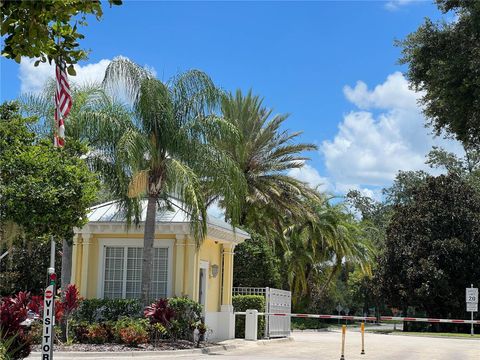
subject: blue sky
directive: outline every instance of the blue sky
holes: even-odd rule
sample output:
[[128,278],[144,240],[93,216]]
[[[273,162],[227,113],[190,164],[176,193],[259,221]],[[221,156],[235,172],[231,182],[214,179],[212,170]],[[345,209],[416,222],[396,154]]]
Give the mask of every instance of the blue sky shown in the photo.
[[[423,159],[430,146],[438,143],[457,151],[456,145],[442,140],[432,140],[423,126],[423,120],[415,103],[418,95],[407,89],[405,78],[398,72],[406,69],[397,64],[401,50],[393,46],[394,41],[415,30],[425,17],[437,18],[441,15],[431,1],[394,1],[266,2],[184,2],[124,1],[124,5],[106,10],[102,22],[90,19],[82,45],[92,50],[88,60],[80,64],[79,79],[99,79],[109,59],[122,54],[138,63],[153,68],[158,77],[165,80],[180,71],[196,68],[206,71],[218,85],[228,90],[251,89],[265,98],[264,104],[280,113],[291,113],[285,126],[293,131],[303,130],[302,141],[316,143],[321,150],[309,154],[312,160],[306,169],[291,174],[316,185],[322,183],[324,189],[337,193],[345,192],[349,188],[358,188],[369,194],[378,194],[378,189],[390,183],[396,171],[424,168]],[[26,60],[20,64],[1,58],[1,101],[13,99],[23,90],[34,92],[51,72],[49,67],[35,68]]]

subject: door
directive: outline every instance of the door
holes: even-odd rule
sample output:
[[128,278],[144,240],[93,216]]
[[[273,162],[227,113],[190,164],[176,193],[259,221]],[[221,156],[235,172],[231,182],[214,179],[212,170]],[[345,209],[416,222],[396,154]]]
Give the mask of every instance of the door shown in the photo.
[[208,270],[208,262],[202,261],[200,263],[199,280],[198,285],[199,283],[199,288],[198,295],[199,293],[198,301],[202,306],[203,308],[204,314],[206,310],[207,296],[207,292]]

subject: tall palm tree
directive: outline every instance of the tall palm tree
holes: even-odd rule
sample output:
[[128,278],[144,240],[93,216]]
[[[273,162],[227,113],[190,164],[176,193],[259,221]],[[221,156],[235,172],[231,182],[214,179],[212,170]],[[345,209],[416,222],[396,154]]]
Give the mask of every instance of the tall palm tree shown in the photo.
[[[221,93],[205,73],[195,70],[185,72],[165,83],[155,78],[151,72],[122,57],[113,60],[106,70],[104,85],[107,89],[114,90],[121,86],[120,94],[128,99],[131,104],[133,118],[126,128],[113,123],[100,123],[96,126],[99,140],[93,155],[97,168],[102,168],[107,175],[113,173],[122,178],[121,182],[109,182],[112,192],[120,196],[126,209],[132,214],[132,206],[139,203],[126,201],[126,194],[132,199],[147,197],[146,219],[144,226],[144,242],[141,297],[144,304],[151,300],[150,289],[153,246],[157,206],[161,200],[167,201],[170,195],[180,199],[191,219],[192,233],[198,245],[206,235],[207,209],[202,184],[207,182],[214,193],[220,194],[229,204],[229,216],[234,223],[239,213],[239,203],[245,186],[242,174],[228,155],[215,146],[216,142],[235,138],[234,126],[214,114],[220,103]],[[101,134],[116,134],[111,139]]]
[[[295,142],[302,132],[290,132],[281,128],[288,116],[288,114],[272,115],[272,111],[263,106],[263,100],[250,91],[245,95],[239,90],[234,94],[228,94],[223,97],[221,107],[223,117],[239,130],[239,138],[236,142],[228,138],[219,142],[219,146],[230,154],[241,170],[247,182],[247,195],[242,205],[240,223],[252,226],[262,233],[267,232],[267,228],[259,229],[266,220],[261,214],[267,215],[273,222],[273,226],[280,229],[280,219],[286,217],[305,217],[305,211],[304,200],[313,198],[318,199],[317,193],[311,189],[304,183],[288,175],[290,169],[302,167],[307,159],[302,152],[318,149],[315,145]],[[222,203],[225,208],[229,208],[229,203]]]
[[[321,288],[323,292],[344,263],[359,267],[363,272],[368,274],[375,255],[374,247],[370,239],[368,230],[348,213],[342,204],[331,205],[327,198],[322,202],[306,204],[314,209],[316,215],[312,218],[290,224],[284,231],[285,241],[281,242],[284,246],[284,263],[287,270],[289,286],[294,290],[294,303],[303,296],[310,294],[310,282],[315,282],[321,274],[325,280]],[[323,271],[328,271],[327,275]]]
[[[94,134],[93,127],[94,123],[106,122],[127,125],[130,120],[130,114],[127,108],[107,94],[99,84],[92,83],[85,85],[77,86],[73,84],[71,88],[72,92],[73,104],[69,115],[65,120],[65,135],[68,143],[77,142],[87,146],[94,146],[100,140],[89,135]],[[56,82],[52,79],[46,83],[42,93],[22,94],[21,99],[21,110],[31,116],[37,117],[38,121],[32,125],[33,130],[41,137],[49,138],[53,141],[55,104],[54,100]],[[63,239],[62,252],[61,286],[64,290],[71,281],[72,253],[72,239]]]

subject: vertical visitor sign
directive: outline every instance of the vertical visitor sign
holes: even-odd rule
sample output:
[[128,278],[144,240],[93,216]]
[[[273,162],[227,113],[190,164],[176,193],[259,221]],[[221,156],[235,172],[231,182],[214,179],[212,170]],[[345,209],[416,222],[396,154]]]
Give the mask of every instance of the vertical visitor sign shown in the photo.
[[54,313],[55,291],[55,280],[56,276],[53,272],[50,276],[50,285],[46,289],[44,295],[43,323],[42,350],[42,360],[53,360],[53,343],[54,333],[53,335],[55,319]]

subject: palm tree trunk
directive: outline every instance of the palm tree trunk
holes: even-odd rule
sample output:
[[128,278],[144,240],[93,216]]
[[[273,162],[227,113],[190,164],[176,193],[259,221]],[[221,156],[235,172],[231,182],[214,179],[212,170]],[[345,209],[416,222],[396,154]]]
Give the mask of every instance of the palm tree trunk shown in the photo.
[[62,243],[62,254],[61,277],[61,285],[62,293],[67,287],[71,282],[72,259],[72,245],[65,238]]
[[153,264],[153,246],[155,233],[156,217],[156,208],[157,196],[153,195],[149,195],[148,197],[146,218],[145,222],[144,237],[143,260],[142,272],[141,295],[141,301],[144,306],[147,306],[152,299],[150,294],[151,284],[151,276]]
[[[68,285],[71,281],[72,259],[72,245],[65,239],[63,239],[62,246],[62,252],[61,275],[61,295],[63,301],[64,295]],[[61,323],[61,337],[64,342],[68,340],[67,337],[68,336],[67,331],[66,316]]]

